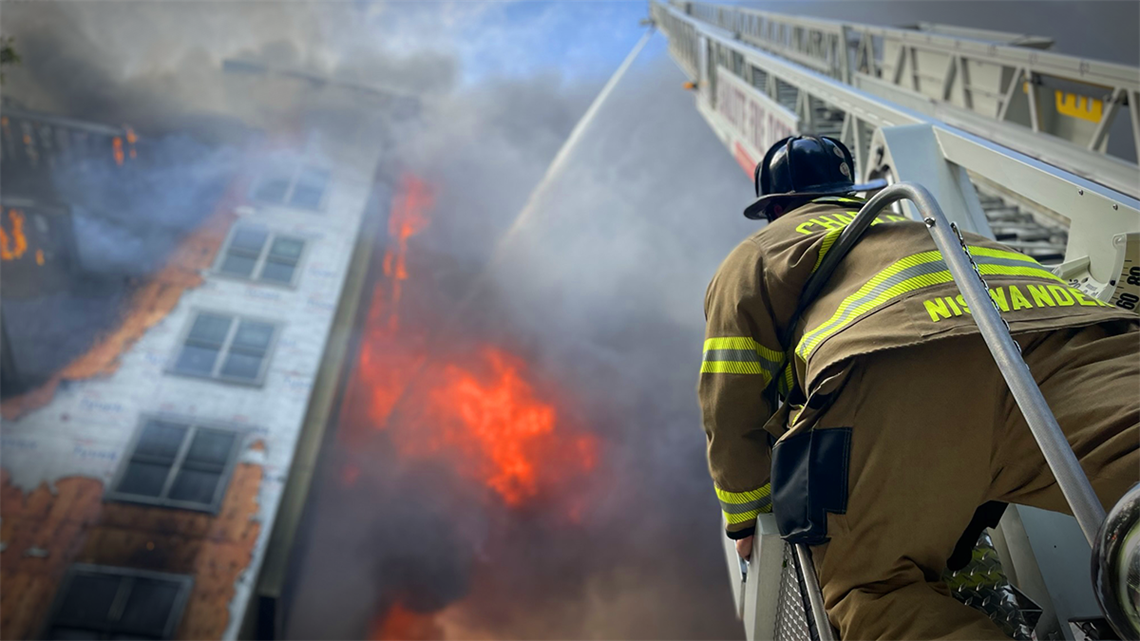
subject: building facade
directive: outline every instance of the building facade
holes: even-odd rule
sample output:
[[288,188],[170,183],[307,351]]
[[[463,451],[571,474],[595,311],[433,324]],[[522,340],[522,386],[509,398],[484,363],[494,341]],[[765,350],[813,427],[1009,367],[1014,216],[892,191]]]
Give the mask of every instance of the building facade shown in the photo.
[[[0,522],[0,635],[4,638],[237,638],[252,598],[303,429],[316,420],[311,407],[318,377],[336,381],[348,331],[333,331],[337,319],[352,318],[358,291],[344,289],[371,242],[388,186],[378,178],[387,124],[381,114],[363,109],[348,122],[310,119],[283,145],[241,168],[205,223],[186,238],[164,266],[133,291],[120,322],[83,355],[64,368],[82,374],[49,380],[36,400],[18,403],[0,432],[2,487]],[[101,364],[83,371],[84,358]],[[329,358],[330,339],[341,346]]]

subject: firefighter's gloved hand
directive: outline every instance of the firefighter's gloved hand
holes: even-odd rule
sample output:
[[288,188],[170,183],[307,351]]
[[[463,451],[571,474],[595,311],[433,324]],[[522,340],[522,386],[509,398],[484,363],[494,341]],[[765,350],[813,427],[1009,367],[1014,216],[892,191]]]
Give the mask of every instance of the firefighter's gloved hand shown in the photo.
[[749,536],[735,541],[735,545],[739,556],[743,559],[748,560],[752,551],[753,541],[753,536]]

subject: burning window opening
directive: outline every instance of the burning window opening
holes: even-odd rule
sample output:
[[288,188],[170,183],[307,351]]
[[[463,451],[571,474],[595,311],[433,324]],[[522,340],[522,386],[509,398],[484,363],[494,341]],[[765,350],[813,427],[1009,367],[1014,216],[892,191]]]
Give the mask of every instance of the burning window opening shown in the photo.
[[[0,260],[9,261],[20,259],[24,254],[28,246],[27,239],[24,231],[25,215],[17,209],[8,209],[7,216],[10,227],[10,232],[6,232],[0,224]],[[42,252],[37,251],[37,263],[42,265]]]
[[388,233],[395,246],[386,252],[383,261],[383,275],[390,279],[391,293],[390,301],[389,330],[398,331],[398,307],[402,293],[402,284],[408,277],[406,262],[409,238],[425,230],[430,223],[425,213],[432,208],[434,197],[428,184],[411,174],[405,174],[402,179],[401,190],[394,200],[389,220]]
[[26,413],[49,403],[60,383],[64,381],[85,379],[112,373],[118,368],[120,356],[150,328],[165,318],[175,307],[186,289],[197,287],[202,283],[201,271],[212,265],[215,256],[235,218],[233,211],[237,189],[231,189],[231,193],[222,198],[211,217],[199,228],[185,239],[172,254],[162,269],[144,283],[133,293],[129,307],[119,325],[100,337],[92,346],[45,382],[33,389],[5,399],[0,404],[0,414],[6,420],[14,420]]

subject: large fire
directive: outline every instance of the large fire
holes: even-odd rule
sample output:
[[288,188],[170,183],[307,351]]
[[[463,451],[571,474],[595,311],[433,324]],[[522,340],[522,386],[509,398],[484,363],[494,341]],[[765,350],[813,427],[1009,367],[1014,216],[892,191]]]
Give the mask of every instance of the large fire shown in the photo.
[[552,463],[559,474],[565,471],[586,472],[594,467],[596,455],[594,439],[587,436],[569,437],[556,432],[557,416],[553,406],[539,399],[532,387],[524,378],[525,364],[505,351],[487,346],[481,356],[489,368],[488,376],[484,380],[457,365],[446,365],[441,383],[430,392],[438,440],[429,441],[431,448],[457,448],[464,454],[462,460],[478,461],[478,469],[472,470],[509,505],[518,506],[536,497],[544,480],[540,472]]
[[[455,462],[459,473],[481,483],[507,506],[520,507],[565,483],[568,478],[591,471],[597,462],[597,442],[592,436],[572,433],[559,418],[555,403],[536,390],[527,377],[526,362],[501,347],[485,344],[471,354],[432,355],[428,353],[429,337],[423,326],[401,328],[398,309],[407,275],[408,240],[428,227],[427,213],[434,200],[426,183],[410,175],[404,177],[392,204],[389,226],[390,246],[382,261],[383,276],[374,288],[354,378],[350,382],[345,404],[362,407],[371,426],[388,434],[402,458],[444,457]],[[369,434],[348,430],[341,434],[344,440],[365,439]],[[348,469],[342,476],[343,483],[353,484],[360,473]]]

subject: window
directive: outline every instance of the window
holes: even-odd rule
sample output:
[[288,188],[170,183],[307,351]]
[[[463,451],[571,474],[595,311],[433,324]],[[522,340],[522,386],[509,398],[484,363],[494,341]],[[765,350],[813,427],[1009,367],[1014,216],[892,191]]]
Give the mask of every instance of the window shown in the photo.
[[304,239],[274,234],[266,230],[253,227],[243,226],[234,229],[219,259],[217,271],[223,274],[240,278],[282,285],[290,285],[294,283],[305,244]]
[[193,582],[189,576],[83,564],[76,564],[71,567],[54,602],[43,637],[50,639],[168,639],[172,637],[179,622]]
[[240,432],[202,425],[192,421],[149,417],[143,420],[143,425],[107,496],[111,500],[138,502],[179,508],[215,512],[220,505],[242,440]]
[[263,381],[271,349],[277,333],[277,326],[270,322],[219,313],[202,311],[197,313],[182,342],[181,350],[170,369],[171,373],[208,378],[243,384],[260,385]]
[[265,173],[253,189],[253,199],[265,203],[285,206],[300,209],[314,210],[319,209],[323,201],[330,175],[327,170],[309,166],[298,165],[291,167],[280,167]]

